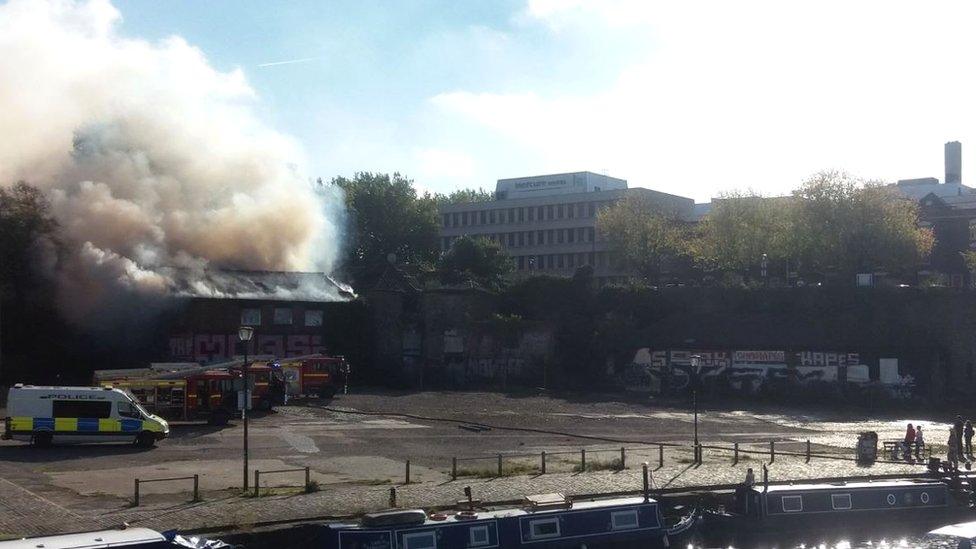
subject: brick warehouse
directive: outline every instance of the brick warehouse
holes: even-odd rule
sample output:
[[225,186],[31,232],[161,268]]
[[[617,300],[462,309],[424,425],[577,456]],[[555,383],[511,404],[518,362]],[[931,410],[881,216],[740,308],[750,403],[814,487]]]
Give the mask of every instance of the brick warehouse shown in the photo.
[[222,272],[220,281],[222,294],[239,297],[181,297],[182,305],[168,324],[166,332],[168,339],[167,360],[208,363],[222,361],[244,353],[236,331],[242,325],[254,326],[254,339],[249,343],[248,353],[252,355],[268,355],[282,358],[317,353],[340,354],[358,356],[362,347],[362,332],[358,324],[360,303],[350,299],[353,295],[324,274],[316,273]]

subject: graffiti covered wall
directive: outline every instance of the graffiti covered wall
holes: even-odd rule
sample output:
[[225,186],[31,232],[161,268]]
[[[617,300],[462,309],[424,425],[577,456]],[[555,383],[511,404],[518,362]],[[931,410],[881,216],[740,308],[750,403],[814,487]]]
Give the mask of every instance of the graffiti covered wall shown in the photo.
[[[230,359],[243,352],[237,334],[207,334],[184,334],[172,335],[169,340],[170,358],[205,363]],[[322,336],[302,334],[282,335],[260,334],[249,345],[248,352],[253,355],[268,355],[285,358],[327,352],[322,340]]]
[[[641,348],[636,351],[633,360],[619,375],[621,381],[629,390],[655,392],[660,394],[677,393],[689,390],[692,379],[691,356],[701,356],[700,380],[703,387],[714,390],[723,389],[741,393],[753,394],[765,389],[788,385],[797,386],[810,386],[820,383],[834,384],[843,383],[868,383],[872,381],[869,365],[863,363],[859,354],[850,352],[816,351],[789,352],[781,350],[711,350],[701,349],[655,350]],[[898,375],[896,359],[882,359],[880,380],[901,392],[913,382],[910,377]]]

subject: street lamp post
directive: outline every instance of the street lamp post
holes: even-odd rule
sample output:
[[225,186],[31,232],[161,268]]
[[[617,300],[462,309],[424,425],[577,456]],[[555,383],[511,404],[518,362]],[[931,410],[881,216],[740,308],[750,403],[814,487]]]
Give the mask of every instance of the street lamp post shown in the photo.
[[701,360],[701,356],[693,354],[690,358],[692,371],[692,387],[693,397],[694,419],[694,453],[695,463],[700,463],[700,451],[698,433],[698,389],[700,381]]
[[241,326],[238,331],[239,339],[243,343],[244,351],[244,360],[242,366],[243,395],[244,394],[242,409],[243,429],[243,488],[245,495],[248,491],[249,485],[248,448],[248,417],[247,413],[250,402],[249,373],[248,358],[247,354],[249,341],[252,339],[254,329],[250,326]]

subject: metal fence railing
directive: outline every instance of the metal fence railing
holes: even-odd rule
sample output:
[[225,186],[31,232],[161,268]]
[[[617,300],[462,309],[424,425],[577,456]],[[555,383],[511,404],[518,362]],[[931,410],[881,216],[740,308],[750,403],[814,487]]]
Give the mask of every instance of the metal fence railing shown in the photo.
[[140,506],[140,484],[160,482],[191,480],[193,481],[193,497],[192,502],[200,501],[199,494],[199,475],[195,474],[191,476],[150,479],[134,479],[134,491],[133,506]]

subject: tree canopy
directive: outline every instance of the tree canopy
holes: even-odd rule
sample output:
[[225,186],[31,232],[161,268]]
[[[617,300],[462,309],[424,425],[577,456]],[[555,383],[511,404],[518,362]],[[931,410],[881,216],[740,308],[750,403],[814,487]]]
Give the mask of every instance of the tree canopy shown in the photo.
[[764,253],[770,261],[789,259],[790,253],[791,216],[792,200],[783,197],[767,198],[753,194],[731,193],[714,200],[712,209],[699,223],[696,236],[690,244],[697,265],[707,271],[733,271],[748,272],[761,263]]
[[607,239],[618,263],[623,267],[631,270],[646,278],[654,279],[660,275],[665,268],[673,264],[688,253],[688,229],[686,223],[678,219],[674,212],[667,211],[643,195],[632,195],[601,211],[597,220],[597,228]]
[[344,190],[350,222],[345,266],[358,287],[369,287],[382,273],[388,264],[388,255],[394,254],[397,262],[413,264],[432,264],[439,254],[437,201],[429,195],[418,196],[411,180],[397,173],[391,175],[366,172],[355,173],[354,178],[336,177],[331,182]]
[[46,198],[40,190],[21,181],[9,188],[0,187],[0,255],[3,259],[0,263],[0,294],[13,292],[20,293],[39,282],[43,273],[37,272],[39,248],[45,245],[52,245],[58,225],[50,213],[50,206]]
[[889,189],[877,183],[862,181],[842,172],[828,171],[816,174],[793,192],[791,246],[805,271],[817,273],[833,273],[848,275],[880,269],[894,273],[913,272],[921,261],[930,253],[934,243],[932,229],[918,227],[918,208],[914,201],[902,198]]
[[475,238],[468,236],[462,236],[455,241],[450,249],[442,256],[439,266],[442,282],[449,284],[454,284],[472,281],[486,288],[497,289],[504,285],[506,276],[510,274],[514,269],[513,261],[502,249],[499,243],[483,238]]
[[488,191],[481,188],[476,189],[459,189],[452,192],[447,195],[441,194],[436,194],[435,197],[439,205],[460,203],[483,202],[487,202],[495,200],[495,196],[494,192]]
[[766,259],[770,276],[784,276],[788,270],[806,278],[820,279],[830,276],[849,277],[861,272],[884,271],[897,276],[911,274],[930,252],[934,242],[932,230],[918,227],[918,204],[896,194],[883,185],[858,179],[842,172],[828,171],[813,175],[788,196],[764,197],[751,193],[732,193],[714,200],[712,209],[694,228],[640,196],[631,196],[602,212],[597,224],[609,242],[621,265],[646,278],[660,275],[664,266],[691,259],[689,268],[703,274],[735,273],[748,277],[759,276],[761,263]]

